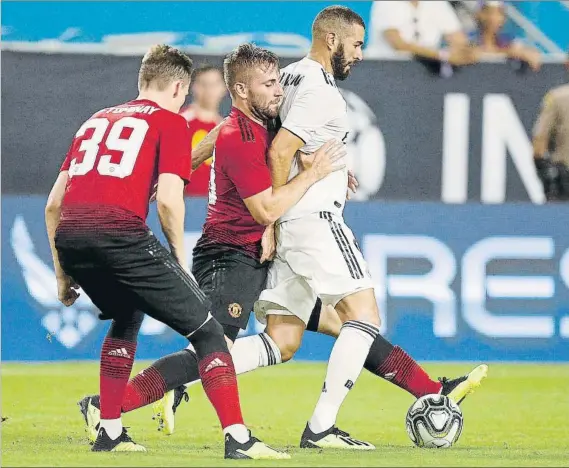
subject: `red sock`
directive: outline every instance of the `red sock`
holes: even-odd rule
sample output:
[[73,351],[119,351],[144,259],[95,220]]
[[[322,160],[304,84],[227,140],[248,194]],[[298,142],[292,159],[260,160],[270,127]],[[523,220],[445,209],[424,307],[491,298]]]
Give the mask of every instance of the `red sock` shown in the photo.
[[103,343],[101,354],[100,373],[100,395],[101,419],[115,419],[120,418],[121,412],[121,407],[124,391],[131,373],[136,349],[136,343],[119,339],[106,337]]
[[376,373],[380,376],[400,387],[418,398],[425,395],[438,393],[442,387],[440,382],[433,381],[425,371],[421,368],[417,362],[398,346],[395,346],[383,363],[379,367]]
[[122,403],[122,412],[125,413],[157,401],[163,397],[167,390],[165,381],[157,369],[153,367],[149,367],[138,374],[132,379],[127,384]]
[[216,352],[206,356],[199,361],[199,371],[205,393],[214,407],[223,428],[236,424],[243,424],[243,419],[241,411],[236,376],[233,362],[229,353],[221,352]]

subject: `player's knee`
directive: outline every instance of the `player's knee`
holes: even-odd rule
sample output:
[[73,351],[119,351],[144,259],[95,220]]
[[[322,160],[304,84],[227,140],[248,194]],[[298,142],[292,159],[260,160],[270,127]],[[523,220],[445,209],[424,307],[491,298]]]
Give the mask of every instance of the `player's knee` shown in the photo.
[[266,333],[271,337],[278,347],[281,354],[281,358],[282,362],[286,362],[292,359],[299,348],[300,347],[302,338],[295,333],[292,333],[286,330],[267,330]]
[[108,331],[107,335],[109,338],[120,339],[136,343],[138,334],[144,318],[144,313],[140,311],[135,311],[131,314],[126,314],[123,316],[118,316],[114,318]]
[[188,337],[192,343],[198,356],[205,356],[217,352],[228,352],[228,349],[224,334],[223,326],[216,320],[211,318],[200,328]]
[[353,294],[344,298],[337,304],[335,308],[342,321],[364,321],[380,327],[380,320],[379,311],[373,289],[367,289]]

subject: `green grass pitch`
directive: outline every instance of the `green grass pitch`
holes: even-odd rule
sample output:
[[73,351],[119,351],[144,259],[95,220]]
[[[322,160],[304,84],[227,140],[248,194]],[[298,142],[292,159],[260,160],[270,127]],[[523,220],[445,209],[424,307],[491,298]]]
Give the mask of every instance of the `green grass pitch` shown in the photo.
[[[216,418],[199,385],[191,387],[189,404],[185,403],[178,409],[176,434],[167,438],[156,431],[150,408],[144,408],[122,417],[134,439],[147,447],[147,454],[95,454],[90,452],[76,402],[86,394],[96,392],[98,385],[97,363],[31,364],[8,364],[2,363],[2,466],[13,466],[325,466],[569,466],[569,365],[515,364],[491,364],[488,378],[474,395],[469,396],[462,406],[465,422],[463,434],[455,447],[447,450],[428,450],[413,447],[404,430],[405,413],[414,400],[410,395],[364,371],[341,411],[338,422],[339,427],[375,444],[377,451],[363,453],[334,451],[304,451],[297,448],[300,435],[318,397],[325,371],[325,364],[292,363],[251,373],[240,377],[240,393],[246,421],[257,436],[274,446],[289,450],[293,460],[276,462],[228,462],[223,460],[222,439]],[[432,375],[453,377],[470,370],[470,364],[429,364],[425,366]],[[137,371],[148,363],[137,363]]]

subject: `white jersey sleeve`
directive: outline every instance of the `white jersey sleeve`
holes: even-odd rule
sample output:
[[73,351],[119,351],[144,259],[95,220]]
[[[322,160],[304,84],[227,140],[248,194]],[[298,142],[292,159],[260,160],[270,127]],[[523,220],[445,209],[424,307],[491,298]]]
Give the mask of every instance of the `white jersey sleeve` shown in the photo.
[[[289,131],[301,139],[305,144],[299,150],[305,153],[311,153],[319,149],[322,145],[331,140],[346,141],[349,131],[349,124],[347,114],[347,104],[336,84],[333,75],[329,73],[317,62],[307,57],[284,68],[281,74],[281,83],[285,92],[279,114],[283,130]],[[347,168],[332,173],[309,188],[300,201],[281,217],[281,221],[297,218],[322,211],[341,215],[345,202],[347,186]],[[301,169],[297,155],[292,160],[288,181],[298,174]]]
[[321,132],[322,129],[328,122],[341,114],[342,109],[332,108],[328,105],[322,104],[333,102],[334,98],[334,89],[328,86],[315,86],[308,87],[298,92],[290,108],[282,125],[282,127],[286,129],[304,141],[305,144],[309,144],[314,140],[314,136]]

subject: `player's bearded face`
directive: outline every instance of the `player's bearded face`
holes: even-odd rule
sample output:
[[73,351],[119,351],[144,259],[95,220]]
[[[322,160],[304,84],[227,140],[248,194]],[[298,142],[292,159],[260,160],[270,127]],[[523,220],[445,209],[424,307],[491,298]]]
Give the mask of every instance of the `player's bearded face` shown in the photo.
[[332,53],[331,61],[332,71],[334,78],[341,81],[345,80],[349,75],[353,66],[363,59],[362,48],[365,33],[365,29],[358,25],[354,25],[349,34],[342,39],[335,52]]
[[281,98],[274,98],[272,95],[269,99],[263,96],[252,94],[250,98],[251,105],[253,113],[260,119],[264,121],[273,119],[277,117],[279,112]]
[[248,90],[248,98],[252,113],[261,120],[265,121],[273,119],[277,117],[282,99],[282,88],[279,83],[279,71],[277,67],[272,69],[264,71],[260,74],[252,79]]
[[351,63],[346,59],[345,54],[345,48],[342,42],[332,56],[332,69],[334,78],[341,81],[345,80],[349,76],[351,69]]

